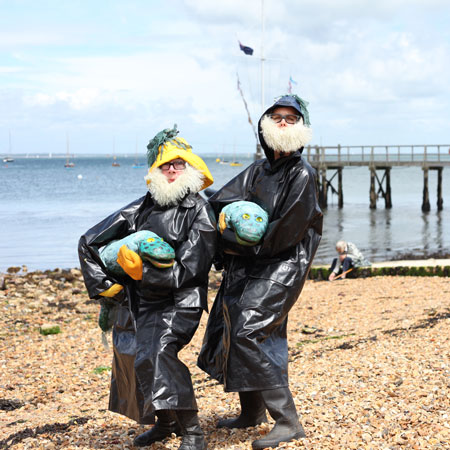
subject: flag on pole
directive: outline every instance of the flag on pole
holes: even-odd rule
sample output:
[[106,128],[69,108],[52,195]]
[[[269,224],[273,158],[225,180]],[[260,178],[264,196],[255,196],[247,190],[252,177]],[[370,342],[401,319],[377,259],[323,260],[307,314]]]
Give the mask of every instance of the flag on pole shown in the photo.
[[247,55],[252,55],[253,53],[253,49],[247,46],[241,45],[243,44],[239,41],[240,50],[244,52]]
[[292,92],[292,84],[297,85],[298,83],[290,76],[288,84],[288,93],[291,94]]

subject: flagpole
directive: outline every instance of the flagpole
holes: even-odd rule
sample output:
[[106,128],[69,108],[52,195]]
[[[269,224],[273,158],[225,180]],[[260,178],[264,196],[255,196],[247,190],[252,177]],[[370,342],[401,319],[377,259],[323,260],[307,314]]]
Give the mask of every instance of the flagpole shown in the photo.
[[264,0],[261,0],[261,17],[262,29],[261,48],[261,115],[264,111]]
[[[261,115],[263,114],[264,110],[264,52],[264,0],[261,0],[261,22],[262,26],[261,47]],[[256,149],[255,160],[262,159],[263,156],[261,146],[257,139]]]

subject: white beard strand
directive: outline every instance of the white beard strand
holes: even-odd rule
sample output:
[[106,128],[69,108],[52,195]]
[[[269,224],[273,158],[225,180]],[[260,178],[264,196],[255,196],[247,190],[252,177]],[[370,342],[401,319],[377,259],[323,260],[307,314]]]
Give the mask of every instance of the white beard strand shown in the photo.
[[145,181],[151,181],[148,185],[148,189],[155,201],[161,206],[165,206],[178,203],[189,193],[196,193],[200,191],[203,185],[204,176],[201,172],[188,164],[186,164],[186,167],[182,174],[173,182],[169,183],[167,178],[159,167],[155,169],[145,177]]
[[304,125],[302,118],[296,124],[285,127],[278,127],[276,123],[270,118],[268,116],[264,116],[261,121],[261,127],[264,140],[271,149],[278,152],[289,153],[293,153],[306,145],[312,140],[312,129]]

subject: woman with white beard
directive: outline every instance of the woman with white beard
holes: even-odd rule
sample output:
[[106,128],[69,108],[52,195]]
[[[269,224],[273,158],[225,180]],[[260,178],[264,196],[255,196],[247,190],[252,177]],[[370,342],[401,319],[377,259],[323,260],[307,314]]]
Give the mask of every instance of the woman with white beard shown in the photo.
[[[191,146],[182,138],[177,137],[176,125],[172,130],[167,129],[157,134],[148,145],[149,172],[146,178],[149,193],[116,212],[92,228],[80,238],[79,249],[81,268],[90,298],[97,299],[107,298],[117,301],[118,311],[113,330],[113,358],[109,406],[110,411],[125,415],[141,424],[153,424],[157,415],[156,425],[134,439],[134,446],[146,446],[175,434],[183,436],[180,450],[206,449],[207,445],[197,417],[197,406],[189,370],[178,358],[178,352],[189,343],[198,326],[203,310],[207,310],[208,275],[216,248],[216,223],[211,208],[198,192],[212,184],[213,179],[204,161],[192,152]],[[117,261],[128,276],[118,277],[107,270],[99,256],[99,248],[113,241],[140,230],[150,230],[164,239],[175,251],[175,264],[168,268],[157,268],[126,247],[121,247]]]
[[254,247],[244,247],[237,243],[233,232],[226,228],[220,240],[223,262],[224,276],[210,315],[198,362],[199,367],[223,384],[226,391],[239,393],[242,413],[237,418],[220,420],[217,427],[238,428],[254,426],[266,421],[266,408],[275,421],[275,426],[267,436],[252,443],[254,449],[277,446],[281,442],[302,438],[305,434],[298,417],[288,382],[288,350],[286,329],[289,311],[299,297],[321,238],[322,226],[322,214],[318,204],[315,172],[301,154],[304,147],[312,137],[306,103],[296,95],[287,95],[282,97],[262,115],[258,126],[259,136],[266,158],[255,162],[216,193],[209,200],[217,216],[223,207],[235,201],[243,200],[255,202],[269,213],[269,225],[263,240]]

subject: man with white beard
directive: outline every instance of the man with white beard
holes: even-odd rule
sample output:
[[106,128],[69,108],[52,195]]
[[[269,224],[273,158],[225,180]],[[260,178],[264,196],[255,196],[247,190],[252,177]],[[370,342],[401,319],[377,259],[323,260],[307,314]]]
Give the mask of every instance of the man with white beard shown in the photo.
[[246,428],[267,421],[266,408],[275,421],[275,426],[264,438],[254,441],[252,445],[255,449],[275,447],[280,443],[306,437],[298,417],[288,380],[288,362],[287,325],[288,313],[299,297],[321,238],[322,228],[322,214],[318,205],[315,171],[302,156],[303,147],[309,142],[312,136],[306,102],[295,95],[286,95],[277,100],[262,116],[258,124],[259,138],[267,159],[256,161],[209,199],[217,217],[223,207],[235,201],[243,200],[255,202],[268,212],[269,225],[262,242],[252,247],[239,245],[233,232],[227,228],[222,232],[218,262],[224,267],[223,280],[210,314],[198,362],[199,367],[223,384],[225,391],[239,393],[241,412],[237,418],[221,419],[217,426],[229,428]]

